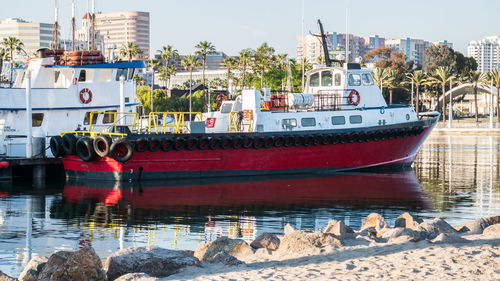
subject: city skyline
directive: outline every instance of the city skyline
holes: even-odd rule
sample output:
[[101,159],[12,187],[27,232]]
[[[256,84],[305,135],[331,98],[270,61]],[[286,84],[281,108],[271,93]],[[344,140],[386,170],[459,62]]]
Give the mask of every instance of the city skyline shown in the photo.
[[[244,5],[243,2],[224,0],[211,1],[193,0],[181,3],[176,1],[156,1],[140,2],[134,1],[96,0],[96,12],[146,11],[151,15],[151,49],[153,54],[164,45],[172,45],[182,54],[194,54],[194,46],[204,40],[212,42],[218,50],[230,55],[237,55],[239,51],[245,48],[256,48],[264,42],[274,47],[277,53],[286,53],[291,57],[296,57],[297,37],[301,34],[302,0],[287,1],[283,0],[270,1],[254,0],[252,5]],[[304,33],[317,32],[317,18],[321,19],[327,32],[346,32],[346,6],[349,5],[349,33],[361,36],[378,35],[394,39],[410,37],[432,41],[446,40],[453,43],[456,50],[466,54],[467,45],[470,41],[479,40],[484,37],[498,35],[500,23],[494,12],[500,10],[500,1],[478,0],[473,7],[462,1],[434,1],[426,0],[401,5],[401,1],[389,0],[378,2],[363,0],[341,0],[337,1],[317,0],[304,0]],[[28,21],[50,23],[54,22],[54,0],[24,0],[23,5],[13,1],[5,3],[0,13],[0,19],[11,18],[21,18]],[[70,38],[71,0],[59,0],[59,21],[62,27],[62,38]],[[91,1],[77,0],[76,16],[78,29]],[[481,16],[481,21],[473,21],[475,13]]]

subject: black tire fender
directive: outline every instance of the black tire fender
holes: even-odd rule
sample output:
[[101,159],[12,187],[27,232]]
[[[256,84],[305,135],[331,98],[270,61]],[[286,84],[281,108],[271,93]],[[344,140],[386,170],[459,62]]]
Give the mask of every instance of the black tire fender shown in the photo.
[[127,140],[125,139],[121,139],[116,141],[111,144],[110,152],[110,156],[115,160],[122,163],[127,161],[130,160],[133,155],[134,151],[132,144]]
[[138,138],[135,143],[134,147],[137,152],[145,152],[147,150],[148,146],[148,140],[145,138]]
[[54,157],[61,157],[65,155],[64,150],[62,146],[62,138],[59,136],[52,136],[50,140],[50,148],[52,153]]
[[110,147],[112,143],[112,138],[107,135],[99,135],[93,139],[93,148],[95,152],[98,156],[103,158],[107,156],[109,156],[108,155],[110,151]]
[[173,142],[172,138],[163,138],[161,141],[160,146],[161,150],[165,152],[166,152],[170,151],[173,147]]
[[92,138],[86,137],[81,137],[76,143],[75,149],[76,153],[83,161],[88,162],[96,160],[98,156],[97,155],[94,149],[93,142]]
[[161,144],[161,140],[155,137],[153,137],[149,139],[147,143],[147,149],[151,152],[156,152],[159,148],[160,150]]
[[62,138],[62,146],[65,154],[68,155],[75,155],[76,144],[77,140],[76,136],[72,134],[64,134]]

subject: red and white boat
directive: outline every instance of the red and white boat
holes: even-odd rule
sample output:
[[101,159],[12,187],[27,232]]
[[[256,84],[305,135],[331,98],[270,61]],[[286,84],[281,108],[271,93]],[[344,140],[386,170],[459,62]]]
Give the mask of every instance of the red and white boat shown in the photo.
[[[61,138],[52,138],[51,145],[54,154],[62,156],[66,150],[63,162],[67,177],[72,178],[115,180],[146,180],[179,178],[309,173],[323,171],[343,171],[379,167],[411,165],[421,145],[429,134],[439,118],[439,113],[430,114],[424,119],[419,118],[412,107],[407,105],[388,105],[375,83],[370,69],[363,69],[353,63],[346,67],[318,67],[306,73],[307,83],[304,93],[294,93],[271,95],[269,91],[243,90],[242,95],[235,100],[222,102],[219,111],[198,114],[193,122],[183,122],[194,114],[174,113],[151,113],[148,133],[140,133],[134,125],[118,125],[115,121],[108,131],[129,133],[113,140],[104,133],[93,138],[87,136],[78,138],[73,134],[67,134]],[[95,133],[81,132],[76,134],[95,136]]]

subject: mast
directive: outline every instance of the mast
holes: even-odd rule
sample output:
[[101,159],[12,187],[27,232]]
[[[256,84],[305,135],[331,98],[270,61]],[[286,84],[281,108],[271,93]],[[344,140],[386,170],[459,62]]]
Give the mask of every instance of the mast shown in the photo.
[[91,36],[91,50],[94,50],[95,48],[95,0],[92,0],[92,7],[91,24],[91,31],[92,29]]
[[346,57],[345,55],[346,62],[345,60],[346,65],[346,67],[349,61],[349,45],[350,41],[348,29],[348,11],[349,1],[347,2],[346,11],[346,46],[345,51],[346,49]]
[[72,0],[72,51],[76,50],[75,49],[75,0]]
[[54,30],[54,49],[58,49],[59,42],[58,33],[58,13],[57,0],[54,0],[55,6],[55,13]]
[[325,63],[327,67],[331,67],[332,65],[332,63],[329,56],[328,48],[326,38],[321,21],[318,18],[318,23],[320,30],[322,42],[324,53],[325,59]]

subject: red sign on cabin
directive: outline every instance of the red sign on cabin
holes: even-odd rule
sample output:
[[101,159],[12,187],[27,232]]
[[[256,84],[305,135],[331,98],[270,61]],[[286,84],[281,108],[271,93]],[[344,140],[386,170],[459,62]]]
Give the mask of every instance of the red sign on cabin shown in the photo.
[[215,122],[216,122],[216,118],[214,117],[210,117],[206,119],[206,128],[214,128]]

